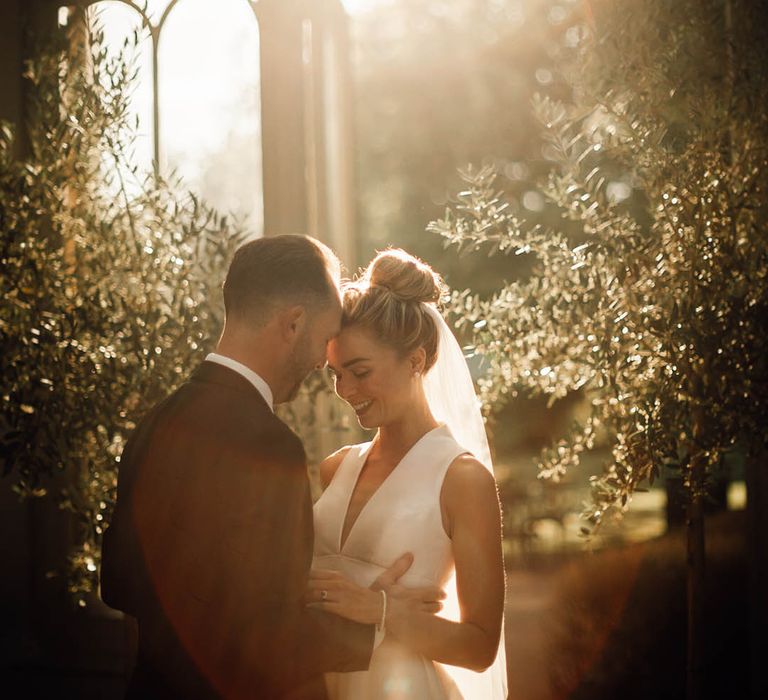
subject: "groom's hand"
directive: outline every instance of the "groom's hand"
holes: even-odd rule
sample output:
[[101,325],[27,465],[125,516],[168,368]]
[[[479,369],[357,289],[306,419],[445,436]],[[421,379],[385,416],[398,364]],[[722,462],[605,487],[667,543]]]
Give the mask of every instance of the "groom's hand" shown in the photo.
[[408,588],[397,583],[384,590],[392,604],[400,603],[398,609],[406,612],[424,612],[432,614],[441,612],[446,594],[442,589],[432,586]]

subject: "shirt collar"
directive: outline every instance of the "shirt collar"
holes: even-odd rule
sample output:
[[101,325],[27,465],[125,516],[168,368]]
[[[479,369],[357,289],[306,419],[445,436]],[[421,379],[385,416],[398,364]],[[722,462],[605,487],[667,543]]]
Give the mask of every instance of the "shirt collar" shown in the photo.
[[250,382],[260,393],[272,411],[274,411],[273,398],[273,394],[269,386],[265,380],[255,372],[243,364],[229,357],[216,353],[209,353],[204,360],[219,364],[228,368],[238,373]]

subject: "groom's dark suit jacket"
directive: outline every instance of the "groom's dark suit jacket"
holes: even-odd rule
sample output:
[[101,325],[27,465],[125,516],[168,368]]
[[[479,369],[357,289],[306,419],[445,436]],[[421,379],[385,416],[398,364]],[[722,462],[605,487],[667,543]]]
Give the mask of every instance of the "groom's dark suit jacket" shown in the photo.
[[140,651],[129,691],[130,698],[306,698],[319,687],[323,670],[351,671],[368,668],[375,630],[305,606],[301,600],[311,562],[313,543],[312,511],[304,450],[298,437],[274,415],[258,391],[240,374],[213,362],[203,362],[188,382],[150,412],[127,443],[120,462],[117,503],[112,522],[104,535],[101,588],[105,603],[138,618]]

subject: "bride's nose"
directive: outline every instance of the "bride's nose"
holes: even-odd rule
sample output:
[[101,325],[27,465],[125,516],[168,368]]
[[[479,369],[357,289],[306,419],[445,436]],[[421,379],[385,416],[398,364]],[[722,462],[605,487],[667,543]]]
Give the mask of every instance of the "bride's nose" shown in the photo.
[[349,394],[348,387],[348,383],[340,377],[337,376],[335,380],[335,391],[340,398],[346,401]]

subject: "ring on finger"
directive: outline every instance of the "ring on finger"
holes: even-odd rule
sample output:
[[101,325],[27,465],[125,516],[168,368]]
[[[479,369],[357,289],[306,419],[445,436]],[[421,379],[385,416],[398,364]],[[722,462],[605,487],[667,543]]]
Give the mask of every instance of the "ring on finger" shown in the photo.
[[321,600],[325,601],[328,597],[328,593],[326,589],[325,591],[324,589],[320,591],[320,594]]

